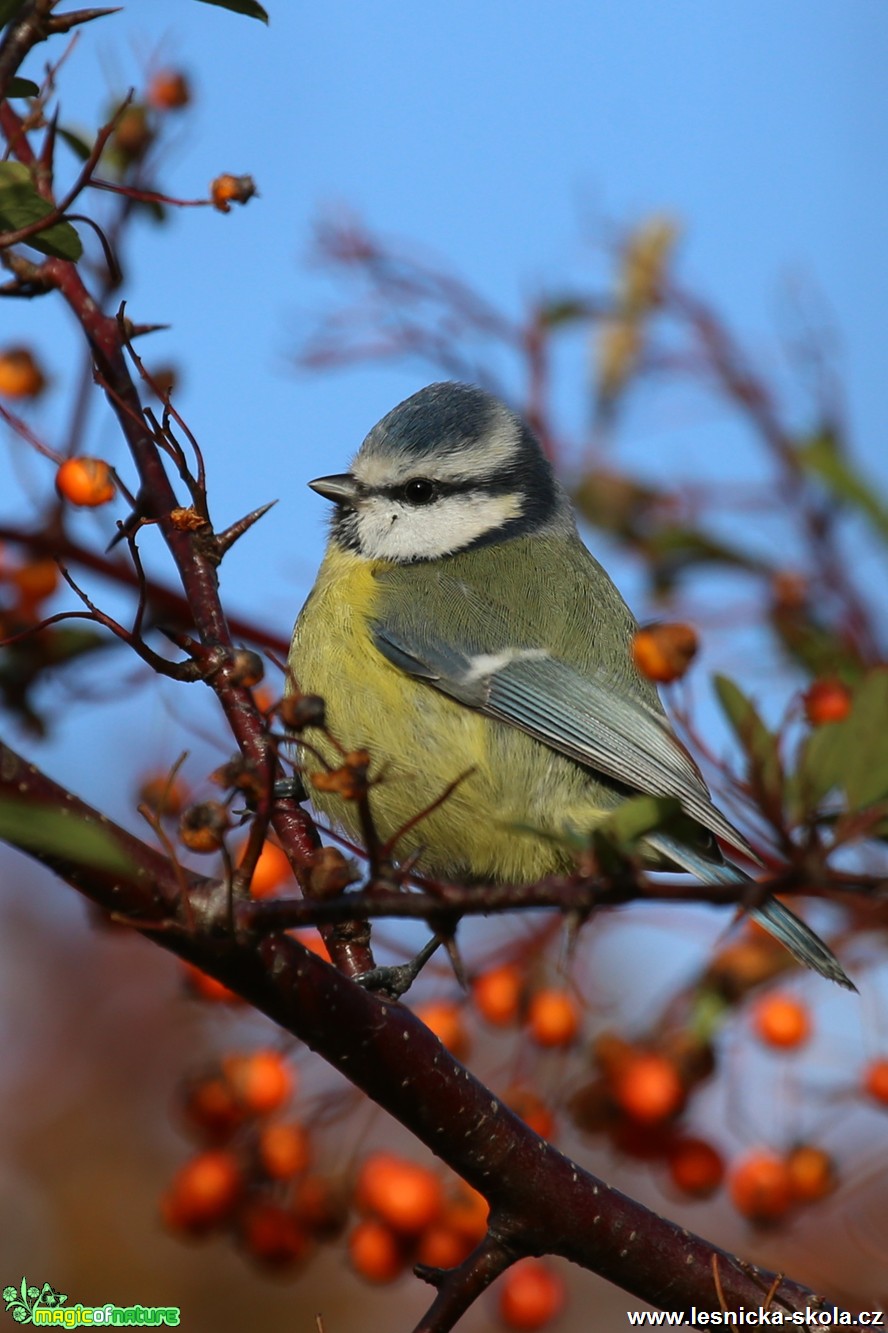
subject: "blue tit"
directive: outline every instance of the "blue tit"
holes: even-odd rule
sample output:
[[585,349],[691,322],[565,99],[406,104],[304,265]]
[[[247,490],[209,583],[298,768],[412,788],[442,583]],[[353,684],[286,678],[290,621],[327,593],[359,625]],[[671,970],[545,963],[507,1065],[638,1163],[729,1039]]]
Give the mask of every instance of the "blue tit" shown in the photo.
[[[713,803],[699,769],[674,733],[654,686],[637,671],[629,648],[638,625],[610,578],[580,540],[572,507],[529,427],[489,393],[469,385],[445,382],[427,386],[396,407],[369,432],[348,473],[322,477],[308,484],[334,505],[329,542],[319,574],[295,626],[289,665],[299,689],[324,696],[330,733],[349,750],[368,749],[379,781],[372,789],[372,813],[383,840],[399,834],[397,856],[415,856],[418,868],[449,880],[525,884],[574,867],[567,833],[585,835],[624,799],[638,792],[675,798],[685,816],[681,838],[659,830],[646,835],[643,855],[654,868],[685,868],[707,883],[748,883],[750,877],[723,858],[716,839],[751,856],[745,840]],[[770,897],[749,912],[799,960],[845,987],[854,988],[830,950],[795,914]],[[355,806],[320,790],[311,800],[354,841],[362,837]],[[325,762],[337,766],[337,753],[314,733],[299,762],[309,776]],[[460,778],[445,801],[438,798]]]

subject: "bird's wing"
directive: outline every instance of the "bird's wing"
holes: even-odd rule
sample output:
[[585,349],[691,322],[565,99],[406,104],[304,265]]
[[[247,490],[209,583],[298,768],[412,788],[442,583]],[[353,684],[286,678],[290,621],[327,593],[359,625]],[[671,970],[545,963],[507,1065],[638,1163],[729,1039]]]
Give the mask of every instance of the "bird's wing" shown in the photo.
[[673,732],[666,718],[599,672],[585,675],[539,648],[508,648],[489,653],[464,651],[411,624],[376,621],[372,629],[375,646],[394,666],[470,708],[513,725],[566,756],[640,792],[677,798],[685,813],[736,849],[756,858],[741,835],[713,804],[697,767]]

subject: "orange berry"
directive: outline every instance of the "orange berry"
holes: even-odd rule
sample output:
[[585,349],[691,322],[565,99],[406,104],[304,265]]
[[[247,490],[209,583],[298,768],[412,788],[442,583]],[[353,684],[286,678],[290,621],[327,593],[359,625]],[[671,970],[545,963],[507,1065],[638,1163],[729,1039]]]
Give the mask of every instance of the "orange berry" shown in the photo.
[[533,994],[529,1003],[527,1019],[531,1037],[540,1047],[565,1047],[573,1043],[580,1029],[581,1017],[578,1003],[568,991],[560,988],[543,988]]
[[275,701],[274,694],[265,686],[261,686],[253,689],[253,699],[256,706],[259,711],[266,714],[270,711]]
[[215,178],[211,184],[211,199],[214,207],[219,211],[226,213],[230,211],[231,202],[244,204],[256,194],[256,187],[252,177],[248,175],[236,176],[228,172]]
[[415,1262],[429,1267],[441,1269],[451,1269],[462,1263],[474,1247],[462,1234],[443,1223],[437,1223],[422,1233],[415,1255]]
[[370,756],[367,750],[357,750],[345,754],[342,765],[338,768],[310,774],[310,782],[317,790],[334,793],[348,801],[356,801],[365,798],[370,788],[369,776]]
[[640,1053],[632,1056],[617,1070],[613,1083],[613,1096],[619,1107],[635,1120],[650,1125],[669,1119],[681,1109],[684,1101],[684,1089],[677,1070],[672,1062],[662,1055],[655,1053]]
[[462,1011],[458,1004],[447,1001],[437,1001],[419,1005],[415,1010],[416,1015],[438,1038],[448,1051],[458,1059],[464,1059],[469,1050],[469,1039]]
[[667,1165],[672,1182],[682,1193],[697,1198],[707,1197],[717,1190],[724,1176],[724,1162],[714,1147],[704,1139],[692,1137],[676,1139],[667,1149]]
[[110,466],[105,460],[89,457],[74,457],[65,460],[58,469],[55,482],[58,495],[77,507],[99,507],[112,500],[116,492],[116,487]]
[[595,1061],[607,1079],[613,1081],[621,1070],[641,1053],[638,1048],[624,1038],[613,1032],[605,1030],[599,1033],[594,1040],[593,1049]]
[[711,1038],[704,1036],[702,1032],[691,1027],[674,1027],[660,1036],[658,1043],[659,1051],[675,1065],[684,1086],[689,1088],[708,1078],[714,1073],[716,1066],[716,1058]]
[[228,1150],[209,1150],[187,1161],[176,1175],[161,1202],[163,1221],[172,1230],[197,1235],[202,1234],[225,1223],[233,1213],[241,1195],[243,1184],[242,1174],[236,1158]]
[[330,847],[321,847],[311,854],[308,862],[309,896],[323,898],[340,895],[353,883],[357,882],[361,876],[355,862],[346,858],[337,849]]
[[[175,365],[165,364],[161,365],[153,365],[146,372],[149,378],[151,389],[162,402],[166,402],[180,385],[180,371]],[[175,526],[181,530],[196,531],[207,526],[207,519],[192,506],[172,508],[169,516]]]
[[273,1179],[284,1180],[291,1179],[305,1170],[310,1158],[310,1137],[305,1127],[298,1122],[278,1122],[262,1127],[258,1136],[257,1151],[260,1164],[265,1174]]
[[601,1133],[609,1129],[613,1122],[616,1114],[608,1081],[603,1077],[596,1077],[581,1085],[569,1098],[568,1107],[570,1118],[573,1124],[584,1133],[590,1135]]
[[785,951],[778,947],[772,937],[763,933],[757,922],[746,921],[746,935],[724,946],[713,958],[709,966],[707,978],[723,994],[730,999],[738,998],[750,990],[775,976],[784,969]]
[[186,785],[178,778],[165,774],[157,774],[145,778],[139,786],[138,800],[155,814],[164,817],[179,817],[190,798]]
[[804,608],[808,603],[810,594],[810,582],[802,573],[790,569],[776,572],[773,577],[771,587],[774,609],[779,612],[796,612]]
[[372,1213],[400,1234],[415,1235],[430,1226],[440,1218],[444,1203],[442,1186],[438,1176],[429,1169],[385,1152],[378,1152],[367,1158],[359,1171],[355,1189],[356,1204],[362,1211]]
[[802,697],[806,716],[812,727],[840,721],[846,718],[851,709],[852,697],[849,688],[837,677],[816,680]]
[[334,1240],[341,1234],[347,1221],[348,1209],[346,1201],[341,1190],[335,1188],[326,1177],[319,1175],[309,1175],[301,1178],[296,1184],[291,1205],[295,1217],[310,1235],[319,1240]]
[[194,853],[204,855],[218,851],[223,844],[225,835],[230,826],[230,817],[227,807],[220,802],[214,801],[205,801],[188,807],[182,814],[179,821],[179,837],[184,846]]
[[474,981],[472,987],[472,997],[479,1012],[488,1023],[497,1026],[508,1026],[516,1023],[519,1019],[525,985],[525,974],[517,964],[506,964],[482,973]]
[[537,1330],[551,1322],[562,1310],[566,1297],[564,1282],[559,1275],[537,1258],[525,1258],[513,1265],[501,1278],[498,1289],[498,1311],[500,1319],[508,1328],[520,1330]]
[[801,1046],[811,1034],[811,1018],[808,1006],[794,996],[780,992],[774,992],[760,997],[753,1007],[752,1016],[753,1027],[760,1040],[771,1046],[787,1049]]
[[151,79],[147,95],[148,104],[160,111],[179,109],[187,105],[191,99],[191,92],[187,78],[180,70],[157,70]]
[[147,151],[155,137],[155,133],[150,123],[146,106],[135,103],[131,103],[120,111],[111,141],[113,152],[121,165],[128,165],[142,158]]
[[874,1099],[883,1105],[888,1106],[888,1057],[883,1057],[870,1062],[864,1072],[864,1086],[867,1093]]
[[748,1220],[761,1225],[779,1222],[789,1210],[793,1199],[791,1179],[787,1162],[768,1150],[754,1150],[736,1163],[731,1170],[729,1186],[731,1198],[737,1211]]
[[788,1169],[792,1195],[795,1201],[805,1203],[815,1202],[825,1197],[835,1189],[836,1179],[833,1160],[824,1150],[813,1145],[801,1144],[792,1149],[787,1158],[786,1164]]
[[10,346],[0,351],[0,396],[15,399],[33,399],[40,395],[46,385],[46,378],[35,357],[28,348],[21,346]]
[[554,1137],[556,1129],[555,1117],[543,1100],[532,1090],[520,1087],[512,1087],[506,1091],[503,1097],[504,1102],[532,1129],[541,1137],[550,1140]]
[[196,997],[211,1002],[221,1002],[235,1004],[241,1004],[245,1001],[221,982],[210,976],[192,964],[184,963],[186,982],[189,988]]
[[686,672],[698,648],[698,636],[691,626],[680,623],[663,623],[640,629],[633,636],[631,649],[634,662],[640,673],[648,679],[661,683],[670,683],[682,677]]
[[182,1111],[188,1125],[202,1137],[218,1142],[223,1142],[232,1136],[243,1122],[244,1113],[229,1084],[219,1075],[194,1081],[185,1091],[182,1103]]
[[310,1250],[309,1238],[292,1213],[286,1208],[272,1201],[257,1200],[246,1208],[239,1220],[238,1237],[243,1250],[255,1261],[267,1267],[280,1270],[292,1268],[304,1261]]
[[400,1241],[389,1227],[376,1218],[366,1218],[358,1223],[348,1238],[349,1259],[354,1270],[367,1281],[382,1284],[394,1281],[407,1267],[407,1259]]
[[254,899],[262,899],[273,896],[281,885],[292,879],[293,873],[289,862],[283,850],[274,843],[265,841],[256,863],[249,887],[250,896]]
[[231,673],[229,679],[231,684],[237,687],[252,688],[260,683],[264,677],[265,667],[264,662],[260,654],[252,650],[244,648],[237,648],[233,653],[230,659]]
[[229,1056],[222,1062],[225,1076],[245,1110],[254,1115],[263,1115],[278,1109],[292,1097],[295,1087],[295,1075],[291,1064],[276,1050],[261,1050],[244,1056]]
[[295,689],[279,701],[278,708],[280,719],[286,728],[299,732],[312,727],[324,728],[326,724],[325,704],[323,698],[317,695],[303,694]]
[[30,562],[12,571],[9,580],[18,589],[23,601],[32,606],[51,596],[58,586],[60,579],[60,571],[55,559],[38,559]]
[[442,1218],[442,1223],[451,1230],[456,1232],[472,1246],[480,1242],[486,1234],[489,1212],[489,1204],[482,1194],[462,1180],[458,1180],[453,1194],[446,1204]]
[[651,1123],[623,1116],[610,1123],[608,1130],[610,1140],[619,1153],[638,1161],[655,1162],[666,1160],[674,1139],[674,1133],[671,1123],[667,1121]]

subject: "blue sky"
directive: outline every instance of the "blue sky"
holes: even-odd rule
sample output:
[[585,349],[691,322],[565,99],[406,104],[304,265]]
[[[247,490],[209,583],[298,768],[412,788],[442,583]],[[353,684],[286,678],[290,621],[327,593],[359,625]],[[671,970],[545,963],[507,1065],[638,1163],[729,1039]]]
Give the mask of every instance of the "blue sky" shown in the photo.
[[[191,0],[133,0],[121,15],[90,25],[60,75],[63,124],[95,125],[111,99],[159,63],[181,65],[194,79],[196,105],[176,132],[162,176],[165,189],[193,198],[223,169],[254,175],[261,197],[228,215],[185,209],[161,229],[142,222],[129,239],[125,292],[132,318],[172,324],[143,348],[150,365],[173,361],[182,369],[177,403],[207,455],[212,510],[220,525],[270,498],[279,506],[224,565],[223,588],[230,605],[287,632],[323,551],[325,504],[304,488],[306,479],[344,465],[376,418],[435,374],[421,365],[375,366],[328,376],[295,372],[292,360],[300,339],[347,295],[309,262],[316,219],[351,209],[371,227],[449,265],[505,311],[518,316],[529,299],[579,283],[591,289],[606,271],[596,241],[657,212],[682,223],[679,275],[721,309],[769,366],[792,284],[815,296],[838,333],[836,363],[847,388],[856,447],[865,466],[885,478],[884,313],[888,300],[884,246],[888,227],[885,161],[888,12],[882,3],[763,3],[533,3],[529,0],[451,0],[446,6],[337,0],[312,7],[270,0],[270,28]],[[657,401],[628,417],[620,445],[636,467],[660,470],[666,449],[677,467],[748,468],[713,415],[660,415]],[[51,443],[58,443],[77,361],[67,316],[41,302],[3,304],[0,338],[35,341],[49,365],[57,390],[33,418]],[[126,467],[122,446],[103,404],[93,404],[89,448]],[[82,750],[72,716],[61,725],[63,749],[50,765],[83,789]],[[0,513],[22,513],[20,494],[7,485],[23,467],[0,457]],[[557,403],[566,427],[580,428],[586,407],[574,380]],[[160,749],[178,750],[177,723],[162,700],[154,705]],[[45,468],[29,458],[23,472],[42,485]],[[124,723],[137,745],[145,716]],[[633,574],[616,568],[617,579],[632,592]]]

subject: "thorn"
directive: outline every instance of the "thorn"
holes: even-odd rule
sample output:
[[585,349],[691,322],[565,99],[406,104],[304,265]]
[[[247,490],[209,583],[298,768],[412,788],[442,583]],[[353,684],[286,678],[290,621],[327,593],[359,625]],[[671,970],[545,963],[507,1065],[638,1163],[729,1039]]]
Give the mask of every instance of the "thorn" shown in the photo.
[[444,941],[436,934],[411,961],[402,965],[376,967],[353,978],[365,989],[374,992],[382,992],[394,999],[398,999],[407,992],[426,964]]
[[244,534],[276,504],[278,500],[274,500],[256,509],[230,526],[216,537],[216,545],[220,559],[233,545]]
[[158,331],[164,331],[168,330],[173,326],[163,323],[131,324],[127,323],[127,337],[131,339]]
[[121,12],[123,7],[85,9],[49,18],[47,25],[47,31],[51,34],[68,32],[71,28],[91,21],[95,19]]
[[129,540],[143,526],[152,524],[154,521],[138,511],[140,497],[137,496],[133,510],[125,520],[118,522],[118,530],[106,547],[105,554],[109,553],[121,540]]
[[39,161],[42,169],[51,181],[58,120],[58,109],[57,107],[48,123],[45,138],[41,149]]
[[442,1286],[444,1281],[450,1274],[451,1270],[444,1270],[438,1267],[417,1263],[413,1269],[414,1275],[419,1279],[438,1289]]
[[443,937],[443,942],[456,979],[462,990],[467,993],[469,988],[466,973],[461,954],[458,948],[455,936],[449,934]]

